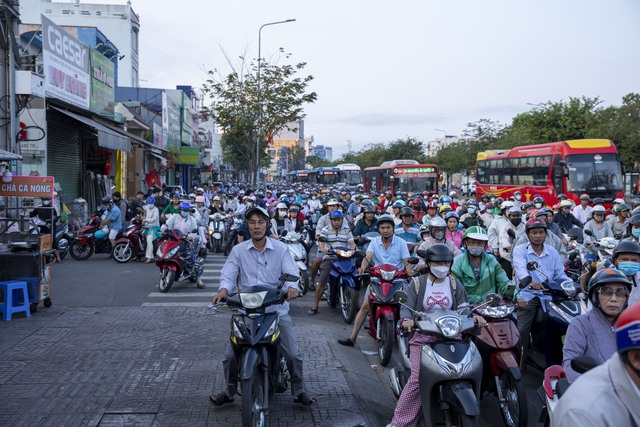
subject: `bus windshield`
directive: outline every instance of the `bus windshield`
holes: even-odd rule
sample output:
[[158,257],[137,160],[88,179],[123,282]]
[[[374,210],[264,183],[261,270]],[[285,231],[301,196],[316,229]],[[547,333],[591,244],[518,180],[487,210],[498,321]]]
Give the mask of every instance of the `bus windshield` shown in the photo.
[[400,183],[399,190],[416,193],[421,193],[424,191],[437,192],[437,182],[436,178],[429,178],[425,177],[415,178],[411,178],[402,176],[398,178]]
[[584,192],[593,193],[602,192],[606,194],[612,194],[622,190],[622,176],[619,162],[616,154],[611,153],[607,154],[599,154],[567,155],[566,162],[569,169],[569,176],[567,186],[572,193],[580,193]]
[[343,170],[342,173],[342,180],[346,182],[349,185],[357,185],[362,183],[361,172],[362,171],[356,170]]

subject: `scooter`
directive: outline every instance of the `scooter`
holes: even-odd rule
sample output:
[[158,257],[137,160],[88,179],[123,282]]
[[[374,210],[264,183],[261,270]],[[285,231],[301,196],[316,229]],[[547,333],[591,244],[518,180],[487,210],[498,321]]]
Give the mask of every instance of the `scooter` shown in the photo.
[[[69,247],[69,252],[72,258],[81,261],[89,259],[95,253],[111,253],[112,249],[108,234],[100,228],[102,211],[97,211],[92,216],[85,227],[81,229],[77,237],[71,243]],[[117,241],[122,235],[123,231],[121,229],[116,237]]]
[[189,241],[179,230],[166,230],[164,234],[160,239],[156,255],[155,264],[160,268],[159,290],[164,293],[168,292],[175,281],[188,280],[191,282],[196,282],[203,271],[203,261],[201,257],[196,257],[193,266],[189,266],[189,260],[193,255],[198,253],[197,247],[199,244],[197,240],[193,242]]
[[[54,240],[57,244],[59,255],[61,260],[65,258],[69,251],[69,242],[73,240],[73,237],[69,231],[69,227],[67,223],[55,224],[55,231]],[[29,228],[32,233],[49,234],[50,232],[50,227],[48,222],[44,221],[37,217],[31,219],[33,226]]]
[[[543,403],[543,407],[540,414],[539,422],[543,423],[544,427],[549,427],[550,423],[550,418],[561,396],[566,392],[570,385],[564,371],[562,366],[558,365],[552,365],[545,370],[544,377],[542,385],[538,388],[537,393]],[[581,356],[571,360],[571,368],[578,373],[582,374],[598,366],[597,360],[587,356]]]
[[298,282],[298,290],[304,295],[309,291],[309,278],[307,262],[307,252],[302,239],[303,239],[301,234],[293,232],[289,234],[286,229],[281,236],[281,242],[286,244],[293,257],[295,262],[299,269],[300,278]]
[[238,370],[237,377],[240,381],[242,401],[242,426],[264,426],[267,422],[271,402],[274,392],[283,393],[288,389],[289,374],[285,357],[280,353],[279,338],[279,314],[275,312],[266,313],[266,307],[283,303],[286,299],[286,293],[281,290],[285,282],[297,281],[298,277],[283,274],[279,279],[280,283],[276,289],[262,286],[253,286],[228,296],[226,303],[230,308],[241,309],[231,317],[231,342],[238,361]]
[[228,228],[227,239],[224,250],[224,255],[228,256],[231,250],[237,243],[237,239],[239,231],[240,226],[245,222],[242,218],[234,217],[231,222]]
[[519,367],[521,354],[519,333],[516,324],[510,317],[515,308],[512,304],[507,304],[499,294],[490,294],[483,303],[473,309],[473,312],[483,317],[487,323],[486,327],[481,328],[481,334],[475,339],[484,364],[482,392],[490,392],[497,397],[503,421],[507,427],[523,427],[527,425],[528,419],[528,409],[526,392]]
[[[478,426],[480,413],[479,400],[482,375],[482,358],[472,339],[477,330],[473,318],[450,310],[427,313],[416,311],[405,305],[408,295],[403,291],[395,291],[394,296],[395,300],[413,312],[415,317],[415,332],[434,336],[436,340],[422,346],[419,377],[420,391],[420,400],[422,411],[420,425],[447,425]],[[394,368],[390,370],[390,384],[394,394],[398,399],[408,378],[408,373]]]
[[217,213],[208,216],[210,220],[208,225],[209,247],[214,253],[219,253],[223,250],[223,246],[225,239],[226,232],[225,223],[224,224],[225,218],[221,213]]
[[[142,222],[141,217],[137,216],[132,219],[131,223],[123,233],[121,237],[117,240],[115,245],[112,250],[111,257],[118,263],[128,263],[134,256],[141,260],[145,255],[147,243],[146,236],[142,227]],[[154,239],[154,253],[156,252],[158,239]]]

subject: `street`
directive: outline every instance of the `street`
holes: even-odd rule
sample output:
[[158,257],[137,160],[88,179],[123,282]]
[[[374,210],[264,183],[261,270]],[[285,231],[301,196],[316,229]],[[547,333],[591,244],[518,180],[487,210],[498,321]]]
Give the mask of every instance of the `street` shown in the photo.
[[[211,297],[216,293],[220,269],[226,259],[222,255],[209,254],[203,276],[207,288],[198,290],[191,282],[177,283],[166,295],[158,292],[156,283],[160,273],[155,265],[136,262],[117,264],[105,255],[96,255],[81,263],[68,257],[63,263],[52,265],[52,308],[43,308],[42,303],[30,319],[18,316],[0,327],[0,363],[11,368],[2,371],[0,395],[4,403],[0,408],[0,425],[124,425],[135,422],[141,425],[192,425],[229,426],[240,425],[240,399],[227,406],[215,409],[207,399],[211,393],[222,389],[224,383],[221,360],[228,340],[230,311],[227,307],[208,309]],[[291,303],[291,312],[304,362],[306,389],[319,400],[311,409],[295,405],[288,393],[275,396],[270,415],[272,425],[329,426],[385,426],[392,418],[395,400],[388,383],[388,369],[378,365],[375,344],[364,327],[354,348],[340,346],[336,340],[349,335],[352,326],[344,324],[338,311],[333,311],[323,301],[318,315],[311,317],[306,314],[312,303],[312,294]],[[535,391],[542,381],[542,374],[530,368],[525,376],[529,407],[529,425],[536,425],[541,406]],[[482,426],[502,425],[502,420],[494,396],[481,401]],[[393,359],[387,368],[397,365]]]

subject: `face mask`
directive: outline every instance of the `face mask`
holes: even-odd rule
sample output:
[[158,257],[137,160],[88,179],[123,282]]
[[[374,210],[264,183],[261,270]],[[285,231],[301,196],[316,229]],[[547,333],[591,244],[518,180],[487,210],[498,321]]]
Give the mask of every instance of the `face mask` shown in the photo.
[[475,214],[476,210],[473,208],[468,208],[467,210],[470,215],[471,215]]
[[521,195],[516,195],[515,198],[518,202],[519,201],[521,200]]
[[150,208],[154,205],[145,204],[147,205],[144,205],[144,209],[147,210],[152,209]]
[[445,232],[443,231],[437,231],[433,233],[433,237],[437,240],[442,240],[444,238],[445,234]]
[[542,208],[542,204],[540,203],[535,203],[534,206],[538,209]]
[[632,236],[637,239],[640,238],[640,228],[638,229],[633,229],[631,232]]
[[287,213],[287,211],[285,210],[279,210],[278,213],[279,217],[284,218],[286,217]]
[[563,213],[568,214],[570,213],[570,208],[564,208],[562,209]]
[[495,198],[491,198],[490,201],[493,203],[495,203],[496,198],[495,200]]
[[444,278],[448,275],[449,271],[449,267],[447,266],[434,266],[429,268],[432,275],[439,279],[443,279]]
[[453,203],[458,203],[458,199],[453,199]]
[[640,263],[634,262],[619,262],[617,268],[624,274],[629,277],[633,276],[639,272],[640,272]]
[[185,211],[181,211],[180,214],[183,218],[185,218],[189,216],[189,212]]
[[484,249],[483,247],[475,246],[467,246],[466,249],[469,253],[471,255],[477,257],[481,255],[484,251]]
[[516,227],[520,225],[522,221],[521,217],[516,219],[510,219],[510,222]]

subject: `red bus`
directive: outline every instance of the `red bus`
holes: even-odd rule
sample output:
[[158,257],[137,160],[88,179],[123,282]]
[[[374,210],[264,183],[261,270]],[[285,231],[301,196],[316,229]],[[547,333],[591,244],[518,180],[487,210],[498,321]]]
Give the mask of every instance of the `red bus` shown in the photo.
[[563,193],[578,205],[581,193],[586,193],[592,198],[601,197],[607,205],[611,204],[617,193],[623,191],[622,166],[615,146],[612,141],[604,139],[586,139],[584,140],[572,140],[535,145],[517,147],[510,150],[491,150],[477,153],[476,181],[477,179],[476,195],[478,199],[484,194],[493,194],[506,200],[518,189],[523,195],[523,201],[528,201],[538,194],[543,197],[547,205],[551,206],[557,203],[557,195]]
[[437,166],[434,164],[420,164],[414,160],[394,160],[382,163],[380,166],[366,168],[362,171],[364,188],[364,192],[376,192],[380,193],[389,190],[394,197],[397,191],[419,193],[426,191],[432,194],[437,194],[439,179]]

